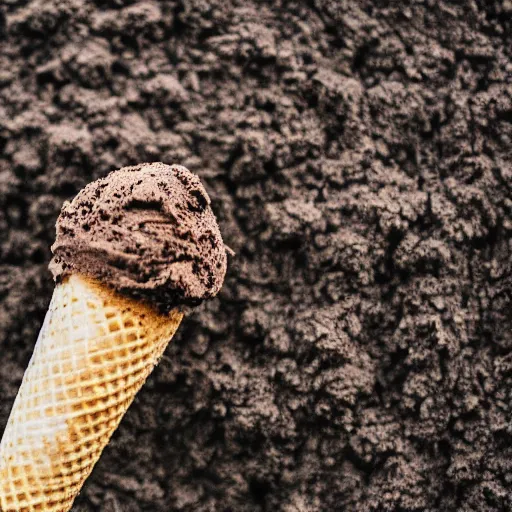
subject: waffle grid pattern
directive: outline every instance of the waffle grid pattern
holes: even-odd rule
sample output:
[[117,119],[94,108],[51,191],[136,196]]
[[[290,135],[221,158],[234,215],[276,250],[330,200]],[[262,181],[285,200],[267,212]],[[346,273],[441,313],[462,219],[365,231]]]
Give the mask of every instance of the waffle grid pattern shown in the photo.
[[135,396],[158,361],[181,321],[182,313],[174,311],[167,316],[133,300],[118,295],[102,286],[78,276],[73,276],[56,288],[33,354],[16,399],[0,447],[0,512],[67,512]]

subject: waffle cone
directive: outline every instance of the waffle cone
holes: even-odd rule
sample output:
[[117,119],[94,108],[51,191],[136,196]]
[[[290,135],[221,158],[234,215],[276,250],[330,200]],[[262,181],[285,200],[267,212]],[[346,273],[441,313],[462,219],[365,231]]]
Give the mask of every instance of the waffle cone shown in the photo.
[[93,281],[74,275],[56,287],[32,357],[17,396],[0,445],[0,512],[63,512],[68,511],[130,404],[161,356],[180,323],[183,314],[174,309],[169,315],[163,315],[146,305],[120,295]]

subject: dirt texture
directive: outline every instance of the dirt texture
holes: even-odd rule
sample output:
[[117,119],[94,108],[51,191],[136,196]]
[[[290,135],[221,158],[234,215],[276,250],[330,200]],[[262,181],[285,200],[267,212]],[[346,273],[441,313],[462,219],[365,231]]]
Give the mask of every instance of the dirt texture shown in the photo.
[[47,267],[59,209],[84,185],[118,167],[149,161],[181,164],[200,175],[211,198],[226,244],[235,250],[222,293],[187,318],[155,373],[138,397],[76,503],[74,512],[200,511],[364,512],[373,511],[512,511],[512,165],[512,0],[412,1],[287,1],[225,0],[149,1],[111,0],[3,0],[0,13],[0,432],[6,421],[54,287]]

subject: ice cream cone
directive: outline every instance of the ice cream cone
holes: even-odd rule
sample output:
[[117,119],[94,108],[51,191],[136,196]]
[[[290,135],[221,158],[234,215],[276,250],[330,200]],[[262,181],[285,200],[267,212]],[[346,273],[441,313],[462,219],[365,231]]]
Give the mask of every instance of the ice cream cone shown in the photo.
[[51,303],[0,445],[0,512],[67,512],[135,396],[158,361],[182,319],[181,306],[193,307],[216,295],[222,286],[227,266],[226,250],[207,194],[198,177],[182,166],[153,163],[123,168],[89,184],[71,201],[64,204],[56,224],[56,237],[50,269],[57,283]]
[[58,512],[68,511],[130,404],[161,356],[180,323],[183,314],[176,309],[165,315],[146,304],[123,296],[98,282],[78,275],[71,275],[57,285],[31,360],[19,391],[0,445],[0,512],[30,512],[35,511]]

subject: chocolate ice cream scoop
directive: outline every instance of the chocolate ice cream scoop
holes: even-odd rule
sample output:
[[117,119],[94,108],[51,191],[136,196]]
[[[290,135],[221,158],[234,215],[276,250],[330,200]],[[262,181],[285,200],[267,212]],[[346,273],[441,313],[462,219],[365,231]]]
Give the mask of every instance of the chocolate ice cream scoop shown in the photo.
[[154,163],[122,168],[88,185],[70,202],[65,203],[57,222],[57,237],[52,249],[54,256],[49,266],[57,283],[69,274],[80,274],[97,279],[121,293],[146,300],[165,312],[180,306],[194,306],[218,293],[223,283],[227,264],[226,250],[207,194],[198,177],[182,166]]

